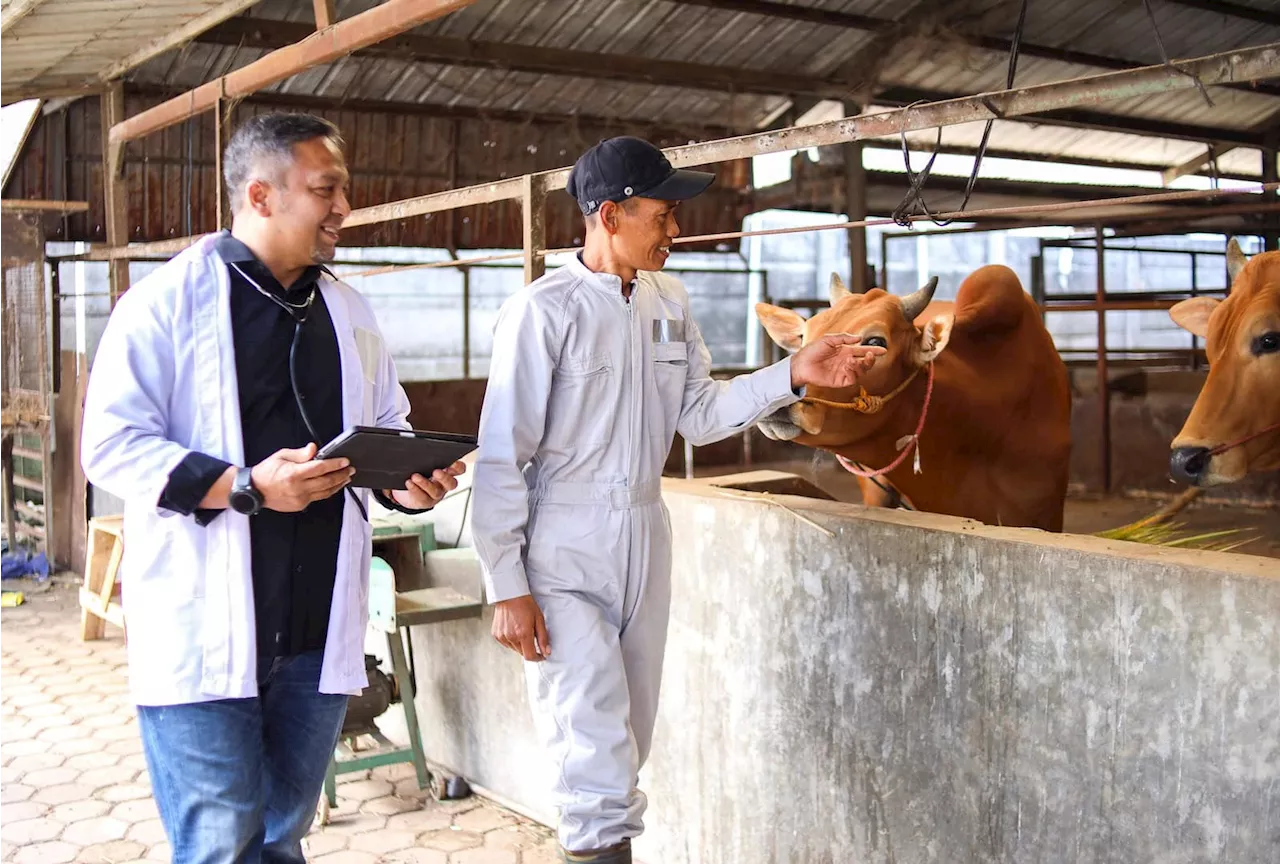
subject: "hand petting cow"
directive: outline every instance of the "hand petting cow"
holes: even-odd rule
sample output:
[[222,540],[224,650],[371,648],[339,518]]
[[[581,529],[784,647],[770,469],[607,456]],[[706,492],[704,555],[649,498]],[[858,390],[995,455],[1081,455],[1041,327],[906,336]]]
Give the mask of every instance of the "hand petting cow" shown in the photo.
[[806,320],[791,310],[758,303],[755,311],[774,341],[789,352],[832,332],[860,335],[863,344],[884,346],[888,351],[863,378],[862,388],[831,390],[809,387],[804,400],[759,422],[765,436],[832,452],[844,467],[857,475],[867,505],[894,506],[903,501],[916,510],[973,518],[986,523],[1061,531],[1068,478],[1071,403],[1068,374],[1037,308],[1009,267],[993,265],[980,268],[963,281],[955,302],[931,302],[937,280],[904,298],[875,289],[861,295],[849,293],[836,274],[831,279],[831,307]]
[[1175,323],[1203,339],[1211,370],[1180,434],[1173,440],[1170,465],[1173,476],[1201,488],[1234,482],[1251,473],[1280,469],[1280,252],[1263,252],[1248,260],[1233,237],[1227,245],[1227,264],[1232,288],[1226,300],[1202,297],[1185,300],[1169,310]]

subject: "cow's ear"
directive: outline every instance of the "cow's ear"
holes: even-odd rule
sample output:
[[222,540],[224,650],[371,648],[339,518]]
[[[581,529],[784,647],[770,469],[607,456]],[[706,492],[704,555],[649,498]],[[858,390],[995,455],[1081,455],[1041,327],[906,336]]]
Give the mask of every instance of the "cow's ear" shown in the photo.
[[806,320],[794,311],[763,303],[757,303],[755,307],[756,314],[770,336],[777,345],[790,352],[798,351],[802,346]]
[[1170,309],[1170,316],[1177,325],[1197,336],[1206,339],[1209,331],[1209,321],[1213,312],[1220,303],[1218,299],[1207,297],[1198,297],[1179,302]]
[[945,314],[936,316],[921,329],[921,339],[918,357],[918,364],[922,366],[932,361],[946,348],[952,331],[954,320],[954,314]]

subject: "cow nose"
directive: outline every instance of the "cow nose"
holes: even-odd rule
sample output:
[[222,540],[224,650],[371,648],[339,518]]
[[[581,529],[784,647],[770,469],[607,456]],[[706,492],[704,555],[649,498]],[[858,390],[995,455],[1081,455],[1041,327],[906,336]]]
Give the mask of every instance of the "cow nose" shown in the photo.
[[1173,449],[1170,457],[1170,467],[1172,475],[1177,479],[1192,485],[1198,484],[1210,461],[1210,449],[1203,447],[1181,447]]

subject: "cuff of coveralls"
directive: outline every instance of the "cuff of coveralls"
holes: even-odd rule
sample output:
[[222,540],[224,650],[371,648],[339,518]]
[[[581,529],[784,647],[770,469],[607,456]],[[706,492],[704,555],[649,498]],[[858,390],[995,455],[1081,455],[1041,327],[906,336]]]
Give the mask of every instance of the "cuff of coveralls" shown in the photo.
[[495,573],[485,572],[484,584],[486,601],[489,605],[530,594],[527,578],[522,567]]
[[795,388],[791,387],[791,367],[792,357],[787,357],[774,364],[761,370],[757,374],[764,376],[767,382],[766,391],[772,396],[771,403],[780,407],[797,402],[805,395],[806,387]]

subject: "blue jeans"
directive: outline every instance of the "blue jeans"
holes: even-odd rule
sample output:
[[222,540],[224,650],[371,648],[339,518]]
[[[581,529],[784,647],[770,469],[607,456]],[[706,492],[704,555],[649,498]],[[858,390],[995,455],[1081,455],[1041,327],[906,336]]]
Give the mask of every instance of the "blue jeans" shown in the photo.
[[170,706],[138,706],[140,731],[155,798],[172,850],[172,864],[305,864],[300,843],[311,826],[326,771],[344,719],[348,697],[317,692],[323,652],[317,651],[259,663],[259,697]]

